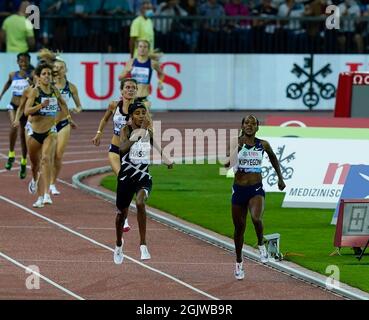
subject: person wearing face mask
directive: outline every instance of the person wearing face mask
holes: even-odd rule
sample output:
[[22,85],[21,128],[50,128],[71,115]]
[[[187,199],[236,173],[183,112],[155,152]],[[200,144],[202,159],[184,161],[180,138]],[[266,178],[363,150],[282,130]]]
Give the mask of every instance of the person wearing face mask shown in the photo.
[[150,48],[154,49],[154,30],[153,23],[151,18],[154,14],[153,8],[152,4],[150,0],[143,0],[141,3],[139,16],[134,19],[130,27],[130,35],[129,46],[131,59],[137,56],[136,41],[139,39],[146,40],[150,43]]

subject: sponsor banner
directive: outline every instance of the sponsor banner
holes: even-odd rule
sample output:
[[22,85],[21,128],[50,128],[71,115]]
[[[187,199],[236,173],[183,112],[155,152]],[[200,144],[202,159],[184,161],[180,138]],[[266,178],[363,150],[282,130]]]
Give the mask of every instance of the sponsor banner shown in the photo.
[[354,139],[369,140],[369,129],[349,128],[338,128],[300,127],[287,127],[265,126],[260,126],[258,133],[258,136],[271,137],[296,137],[315,138],[319,139],[323,137],[326,139]]
[[344,185],[326,185],[322,184],[320,185],[315,185],[311,186],[303,185],[288,186],[286,189],[286,192],[282,207],[295,208],[321,208],[332,209],[336,208],[336,206],[340,198],[343,186]]
[[[355,165],[351,166],[346,179],[340,199],[369,199],[369,165]],[[339,211],[339,205],[336,205],[335,208],[336,209],[331,222],[332,224],[336,224]],[[358,223],[360,222],[360,218],[357,222]],[[369,211],[368,216],[369,218]]]
[[[292,188],[303,188],[298,190],[297,197],[304,197],[304,188],[319,188],[323,185],[327,188],[332,188],[338,185],[343,186],[347,175],[351,165],[365,164],[369,164],[369,140],[349,140],[327,139],[295,138],[287,138],[265,137],[265,140],[269,141],[280,163],[282,173],[287,187],[287,191]],[[265,153],[262,165],[262,172],[264,189],[268,192],[274,192],[278,191],[277,183],[278,181],[277,176]],[[320,195],[327,199],[323,202],[332,202],[329,191],[327,194],[321,193]],[[308,196],[313,197],[312,193]]]
[[317,117],[295,116],[291,117],[279,116],[268,116],[265,120],[264,124],[268,126],[294,127],[328,127],[351,128],[369,128],[369,119],[352,118],[343,118],[321,117]]
[[[318,110],[333,110],[335,103],[335,95],[339,72],[348,71],[367,71],[369,66],[369,55],[314,55],[313,60],[310,55],[260,54],[244,54],[240,55],[224,54],[166,54],[160,62],[166,76],[164,82],[164,91],[159,91],[157,87],[157,76],[153,74],[151,99],[154,110],[221,110],[234,109],[305,110],[309,109]],[[62,58],[66,61],[68,68],[68,79],[76,85],[79,91],[83,107],[88,110],[95,110],[106,109],[109,101],[119,98],[119,85],[118,76],[129,58],[129,54],[79,54],[63,54]],[[0,53],[1,72],[0,77],[0,86],[7,81],[9,73],[18,69],[16,62],[16,56],[12,54]],[[11,98],[9,90],[0,103],[0,107],[4,109]],[[36,55],[32,53],[32,62],[36,65]]]

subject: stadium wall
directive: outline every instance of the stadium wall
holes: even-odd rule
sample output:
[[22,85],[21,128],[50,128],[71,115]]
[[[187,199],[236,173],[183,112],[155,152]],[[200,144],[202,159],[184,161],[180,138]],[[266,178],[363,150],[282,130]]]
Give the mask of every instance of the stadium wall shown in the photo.
[[[166,76],[163,92],[157,91],[157,76],[153,75],[152,84],[153,92],[151,99],[153,106],[153,110],[237,110],[241,109],[264,110],[310,110],[333,110],[335,102],[335,90],[337,85],[339,72],[348,71],[368,71],[369,63],[369,57],[365,55],[327,55],[249,54],[165,54],[161,62]],[[84,110],[97,110],[106,109],[109,101],[119,98],[119,85],[118,76],[128,58],[128,54],[80,54],[62,54],[68,66],[68,79],[77,85]],[[15,54],[0,53],[1,72],[0,77],[0,84],[1,88],[6,81],[9,73],[17,69]],[[0,109],[5,109],[10,99],[9,91],[0,102]],[[32,64],[36,63],[36,56],[32,53]]]

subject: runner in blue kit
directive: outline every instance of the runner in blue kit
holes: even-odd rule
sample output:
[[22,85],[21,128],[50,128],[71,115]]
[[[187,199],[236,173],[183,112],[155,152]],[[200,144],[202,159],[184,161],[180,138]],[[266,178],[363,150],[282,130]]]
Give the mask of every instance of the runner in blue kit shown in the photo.
[[[151,153],[151,145],[158,149],[160,149],[153,140],[153,134],[150,128],[150,121],[146,107],[142,102],[136,101],[130,105],[128,111],[131,124],[127,125],[121,130],[120,139],[120,151],[122,155],[121,167],[118,176],[116,203],[118,210],[116,218],[116,233],[117,239],[114,254],[114,262],[120,265],[123,261],[123,241],[122,237],[123,233],[122,226],[128,214],[128,209],[135,194],[136,194],[137,217],[140,237],[140,248],[141,260],[146,260],[151,258],[146,242],[146,214],[145,203],[150,193],[152,186],[152,178],[149,172],[150,159]],[[163,159],[170,170],[173,166],[173,163],[163,155]]]
[[278,177],[278,189],[282,191],[285,187],[278,160],[270,145],[267,141],[256,138],[255,135],[259,128],[259,121],[255,116],[250,115],[242,119],[242,123],[241,132],[238,138],[238,147],[233,151],[230,161],[226,166],[232,165],[235,172],[232,197],[232,215],[234,227],[234,239],[236,255],[236,265],[234,273],[236,279],[241,280],[244,278],[244,274],[242,254],[242,250],[246,225],[246,220],[247,212],[250,211],[251,216],[257,236],[261,262],[265,263],[268,262],[268,254],[263,241],[263,226],[262,217],[264,210],[265,193],[263,188],[261,171],[264,152],[266,152],[272,165],[276,172]]
[[154,69],[157,73],[159,81],[158,87],[161,91],[163,88],[163,84],[164,74],[160,66],[159,62],[150,58],[149,55],[150,45],[148,41],[144,40],[137,40],[137,58],[132,59],[128,61],[122,73],[119,77],[120,81],[121,80],[129,76],[137,81],[138,87],[137,95],[136,99],[140,101],[144,102],[146,107],[151,107],[148,97],[150,94],[150,86],[152,75]]
[[[11,72],[7,81],[0,95],[0,100],[8,89],[10,88],[12,92],[12,96],[11,101],[7,107],[10,122],[9,145],[8,159],[5,168],[10,171],[15,160],[15,145],[18,131],[18,127],[13,125],[16,115],[17,110],[20,105],[23,92],[32,84],[32,70],[30,67],[30,55],[27,53],[19,53],[17,56],[17,62],[19,67],[19,71]],[[27,149],[25,135],[25,127],[27,120],[22,111],[22,115],[19,120],[20,126],[20,134],[22,154],[19,176],[23,180],[26,176],[27,154]]]

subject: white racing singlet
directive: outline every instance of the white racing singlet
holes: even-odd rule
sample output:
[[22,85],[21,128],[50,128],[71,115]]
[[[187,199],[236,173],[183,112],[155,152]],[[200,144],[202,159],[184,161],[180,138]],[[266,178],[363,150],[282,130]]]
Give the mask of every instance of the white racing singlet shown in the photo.
[[249,146],[245,144],[239,149],[238,155],[237,170],[246,173],[261,173],[262,169],[262,163],[264,151],[264,148],[259,139],[255,138],[255,146]]

